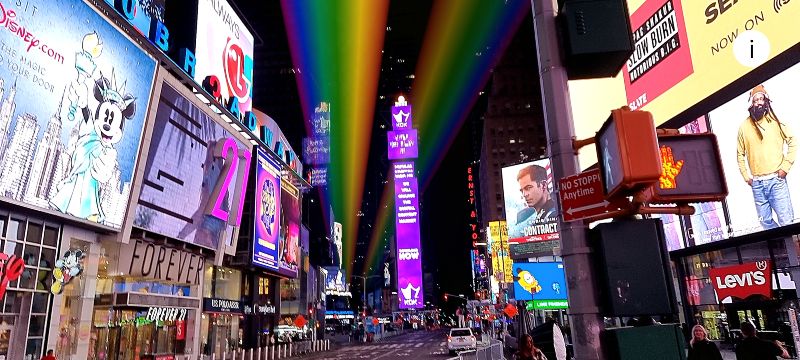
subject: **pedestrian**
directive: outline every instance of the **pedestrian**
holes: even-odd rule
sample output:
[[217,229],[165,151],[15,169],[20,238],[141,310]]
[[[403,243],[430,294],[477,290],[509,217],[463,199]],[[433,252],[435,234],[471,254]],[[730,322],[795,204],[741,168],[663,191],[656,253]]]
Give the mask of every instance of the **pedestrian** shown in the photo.
[[758,338],[756,332],[755,326],[749,322],[745,322],[741,324],[741,331],[744,338],[736,348],[736,356],[737,360],[760,360],[775,359],[776,355],[782,358],[789,358],[789,354],[781,342],[777,340],[772,342]]
[[524,334],[520,339],[518,350],[515,355],[515,360],[547,360],[547,358],[542,351],[538,348],[534,346],[532,337],[528,334]]
[[716,344],[708,340],[708,332],[703,326],[698,324],[692,328],[692,337],[689,343],[688,356],[688,360],[722,360],[721,354]]
[[54,350],[53,349],[49,349],[48,351],[47,349],[46,355],[41,358],[41,360],[57,360],[54,354]]

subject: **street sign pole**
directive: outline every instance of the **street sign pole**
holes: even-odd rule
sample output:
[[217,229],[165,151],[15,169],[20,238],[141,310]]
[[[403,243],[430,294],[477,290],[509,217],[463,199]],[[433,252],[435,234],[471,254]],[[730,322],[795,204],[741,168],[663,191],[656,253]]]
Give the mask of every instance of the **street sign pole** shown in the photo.
[[[534,30],[538,54],[539,74],[544,111],[546,130],[554,179],[560,179],[578,173],[580,169],[573,145],[574,131],[567,80],[567,73],[561,58],[556,19],[557,11],[557,0],[531,0],[534,17]],[[561,233],[561,250],[569,292],[568,300],[571,331],[576,358],[587,360],[604,360],[604,355],[599,335],[604,325],[598,304],[598,287],[592,262],[590,257],[591,249],[587,237],[588,227],[582,222],[565,222],[559,217]],[[559,212],[563,211],[559,202]]]

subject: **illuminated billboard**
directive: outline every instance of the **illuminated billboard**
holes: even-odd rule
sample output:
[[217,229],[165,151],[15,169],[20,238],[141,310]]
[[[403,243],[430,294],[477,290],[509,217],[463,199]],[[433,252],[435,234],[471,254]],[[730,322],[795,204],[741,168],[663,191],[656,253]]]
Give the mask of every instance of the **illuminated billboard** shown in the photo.
[[[679,217],[672,215],[659,216],[664,222],[668,250],[674,250],[761,231],[794,223],[800,213],[798,202],[800,198],[800,180],[792,163],[796,157],[797,142],[794,132],[798,125],[792,120],[800,117],[800,108],[792,94],[797,92],[800,81],[800,65],[796,65],[763,82],[751,83],[751,89],[710,112],[707,117],[703,117],[680,129],[685,133],[700,133],[711,131],[716,135],[723,169],[729,192],[725,203],[715,202],[694,204],[695,214],[687,218],[691,221],[680,221]],[[760,121],[752,121],[753,116],[759,116]]]
[[420,238],[418,194],[418,183],[414,173],[414,162],[394,162],[393,168],[395,187],[395,199],[397,258],[398,293],[400,297],[399,305],[401,309],[413,309],[424,308],[422,262]]
[[265,149],[258,147],[257,155],[255,190],[254,232],[255,236],[253,243],[253,264],[276,272],[280,269],[278,263],[279,245],[279,235],[282,215],[280,165],[278,161],[269,156]]
[[503,168],[502,172],[506,219],[508,226],[508,240],[512,257],[520,257],[528,255],[552,255],[553,248],[558,245],[558,215],[556,205],[556,196],[553,191],[553,180],[549,159],[543,159]]
[[163,82],[146,164],[144,170],[144,179],[135,214],[134,225],[145,230],[208,248],[217,249],[223,235],[227,245],[232,245],[233,230],[240,224],[252,158],[251,145],[223,125],[216,115],[210,115],[188,98],[183,95],[168,82]]
[[792,224],[800,214],[800,179],[793,164],[796,158],[798,144],[796,135],[800,125],[800,108],[796,95],[800,88],[800,65],[796,65],[761,84],[754,84],[751,90],[736,97],[708,114],[712,132],[716,134],[722,156],[724,174],[729,186],[728,207],[730,233],[735,236]]
[[253,60],[254,38],[242,21],[226,0],[198,0],[197,25],[195,55],[196,59],[195,76],[195,81],[200,84],[222,103],[227,104],[232,101],[237,101],[240,114],[252,110]]
[[[577,138],[592,137],[608,116],[609,111],[627,103],[631,108],[651,111],[658,126],[702,101],[752,71],[754,67],[779,55],[800,42],[800,37],[794,32],[785,30],[796,28],[796,19],[800,18],[800,8],[785,0],[771,1],[708,2],[681,0],[627,0],[636,47],[633,53],[617,78],[573,81],[569,83]],[[593,152],[581,152],[581,168],[591,166],[597,161]],[[752,56],[750,56],[750,40],[753,40]],[[691,116],[699,116],[701,111]]]
[[510,255],[507,232],[506,221],[494,221],[489,223],[489,235],[487,238],[487,244],[491,257],[493,273],[497,278],[501,282],[509,283],[513,282],[513,261]]
[[283,181],[281,184],[281,209],[280,216],[281,224],[279,242],[279,274],[292,278],[297,277],[298,271],[300,252],[299,242],[300,224],[300,193],[298,189],[288,181]]
[[14,1],[0,4],[3,28],[0,32],[3,49],[0,59],[0,133],[0,196],[4,200],[114,230],[120,229],[125,219],[157,63],[84,2],[75,0],[31,0],[18,7]]
[[566,302],[567,298],[567,287],[563,264],[555,262],[537,263],[520,263],[514,262],[514,296],[517,301],[534,300],[546,300],[551,301],[558,300]]
[[388,141],[388,158],[391,160],[416,159],[418,155],[418,150],[417,133],[416,129],[409,129],[411,130],[388,131],[387,135]]

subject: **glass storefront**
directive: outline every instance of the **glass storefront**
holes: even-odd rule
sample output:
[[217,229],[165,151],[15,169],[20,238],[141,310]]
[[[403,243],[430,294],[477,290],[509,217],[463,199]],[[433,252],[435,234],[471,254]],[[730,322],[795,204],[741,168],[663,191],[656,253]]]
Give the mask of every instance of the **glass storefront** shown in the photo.
[[[199,296],[199,291],[192,292],[197,287],[189,284],[129,276],[119,272],[128,264],[120,265],[122,244],[103,244],[100,250],[89,353],[88,358],[102,360],[144,360],[188,354],[192,352],[188,331],[192,329],[191,320],[197,316],[199,308],[182,307],[179,303]],[[145,303],[166,305],[146,305]],[[121,297],[128,300],[120,301]]]
[[[796,274],[800,274],[799,259],[790,257],[790,254],[797,254],[798,236],[766,240],[685,256],[679,259],[680,273],[683,277],[682,294],[687,321],[705,326],[709,333],[709,338],[732,344],[736,343],[741,337],[740,328],[742,322],[752,322],[759,330],[760,336],[772,340],[779,340],[787,344],[790,353],[794,352],[788,309],[800,307],[797,294]],[[743,299],[732,297],[719,299],[709,274],[710,270],[751,263],[769,260],[773,270],[771,296],[751,295]],[[787,252],[787,245],[794,248]]]
[[[218,359],[225,353],[230,353],[242,348],[243,332],[241,328],[243,317],[240,309],[232,310],[231,313],[212,312],[205,309],[202,316],[200,340],[202,354],[210,356],[214,353]],[[238,303],[241,299],[242,272],[238,270],[225,267],[209,266],[205,268],[204,274],[205,280],[203,290],[203,298],[210,299],[231,300]]]
[[49,292],[52,281],[52,274],[62,230],[60,225],[11,213],[0,212],[0,247],[7,258],[4,263],[8,264],[16,258],[24,260],[24,269],[19,277],[8,282],[5,295],[0,301],[0,360],[27,358],[39,359],[42,355],[46,345],[47,327],[50,321],[53,296]]

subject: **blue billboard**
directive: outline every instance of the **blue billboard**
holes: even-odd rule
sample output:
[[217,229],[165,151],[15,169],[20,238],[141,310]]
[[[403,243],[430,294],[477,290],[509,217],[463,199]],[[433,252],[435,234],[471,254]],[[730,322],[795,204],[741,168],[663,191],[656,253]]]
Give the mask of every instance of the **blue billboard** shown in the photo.
[[279,236],[281,221],[281,189],[280,164],[270,156],[264,148],[258,146],[257,155],[255,217],[254,221],[255,231],[255,238],[253,244],[253,264],[277,272],[279,269]]
[[519,263],[515,262],[513,265],[514,285],[514,293],[516,301],[531,300],[567,300],[567,288],[564,271],[563,264],[559,262],[535,263]]

